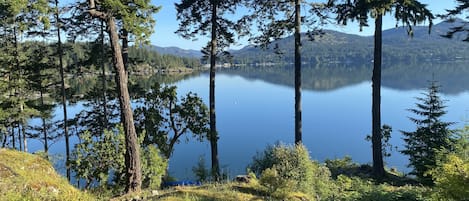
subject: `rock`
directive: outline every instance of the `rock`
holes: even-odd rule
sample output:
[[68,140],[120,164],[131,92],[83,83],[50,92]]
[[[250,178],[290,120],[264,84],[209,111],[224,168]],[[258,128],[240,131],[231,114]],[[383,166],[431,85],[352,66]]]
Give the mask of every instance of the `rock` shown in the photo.
[[244,183],[249,183],[251,179],[252,178],[248,175],[237,175],[234,180],[237,182]]

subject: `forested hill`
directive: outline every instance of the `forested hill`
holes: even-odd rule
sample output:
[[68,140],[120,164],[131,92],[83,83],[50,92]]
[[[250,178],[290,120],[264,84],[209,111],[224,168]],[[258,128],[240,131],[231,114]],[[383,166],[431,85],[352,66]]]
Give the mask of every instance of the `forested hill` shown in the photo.
[[[458,35],[453,39],[448,39],[441,36],[447,33],[451,28],[462,23],[460,19],[454,23],[442,22],[432,26],[430,35],[427,26],[417,26],[413,27],[413,37],[409,36],[405,27],[394,28],[383,31],[383,58],[384,62],[397,62],[434,61],[442,61],[465,60],[469,59],[469,46],[460,40],[465,39],[465,35]],[[328,63],[351,63],[368,62],[372,60],[373,44],[373,36],[363,36],[348,34],[330,30],[326,30],[324,35],[320,37],[316,37],[314,41],[310,41],[306,34],[302,34],[302,62],[315,63],[319,62]],[[232,52],[234,59],[233,63],[249,64],[279,62],[289,63],[293,62],[294,53],[294,38],[291,36],[274,42],[270,47],[279,46],[282,54],[276,54],[273,48],[265,50],[251,46]]]
[[161,47],[153,45],[149,47],[151,48],[150,49],[155,51],[159,53],[159,54],[168,55],[176,55],[180,57],[194,58],[198,58],[202,57],[202,54],[200,50],[189,50],[183,49],[176,47]]

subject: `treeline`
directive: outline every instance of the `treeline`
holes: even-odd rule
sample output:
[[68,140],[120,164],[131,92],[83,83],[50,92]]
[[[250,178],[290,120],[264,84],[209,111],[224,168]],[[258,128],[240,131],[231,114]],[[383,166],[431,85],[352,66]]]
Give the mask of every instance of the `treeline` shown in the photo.
[[197,69],[201,67],[200,59],[195,58],[181,57],[173,55],[163,54],[159,53],[147,46],[141,47],[133,46],[129,48],[129,57],[131,64],[136,65],[134,66],[140,65],[147,64],[154,68],[159,69],[185,68]]

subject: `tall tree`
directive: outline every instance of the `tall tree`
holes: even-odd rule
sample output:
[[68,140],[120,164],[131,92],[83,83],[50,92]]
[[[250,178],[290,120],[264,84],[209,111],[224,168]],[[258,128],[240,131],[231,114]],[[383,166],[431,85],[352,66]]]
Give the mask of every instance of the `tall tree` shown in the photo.
[[433,15],[426,7],[426,5],[421,3],[417,0],[388,0],[384,1],[376,0],[330,0],[329,5],[335,9],[336,17],[339,24],[346,25],[348,21],[352,21],[357,20],[361,31],[363,26],[368,26],[369,15],[374,19],[375,26],[374,43],[374,57],[373,64],[372,87],[372,138],[373,172],[376,177],[380,178],[385,176],[383,157],[381,129],[381,77],[382,55],[382,30],[383,16],[387,13],[393,13],[396,21],[400,22],[406,26],[408,35],[413,36],[412,26],[414,26],[418,23],[422,23],[428,20],[431,28]]
[[118,23],[122,25],[120,28],[127,31],[132,34],[137,42],[142,42],[146,41],[153,31],[155,22],[152,15],[158,11],[158,7],[152,6],[149,0],[134,1],[122,0],[106,0],[102,1],[88,0],[88,12],[93,18],[97,18],[105,21],[112,51],[114,68],[116,73],[116,81],[118,92],[119,101],[121,109],[121,121],[123,125],[125,134],[125,140],[126,150],[125,159],[127,178],[127,184],[126,188],[127,192],[141,191],[142,178],[140,156],[140,145],[138,144],[130,101],[128,86],[128,78],[121,46],[119,43]]
[[431,176],[426,175],[427,171],[436,168],[438,151],[442,149],[448,151],[452,150],[453,143],[451,138],[452,132],[449,127],[452,123],[442,121],[441,117],[446,114],[444,102],[440,97],[439,93],[440,87],[436,81],[431,81],[426,93],[423,93],[424,97],[415,98],[419,101],[418,102],[415,109],[409,109],[409,111],[422,118],[410,117],[409,118],[418,128],[414,131],[410,132],[402,131],[405,143],[405,148],[402,153],[409,156],[410,161],[409,166],[415,168],[411,173],[417,176],[425,184],[433,184]]
[[67,104],[66,96],[65,83],[64,67],[63,60],[63,53],[61,37],[61,32],[62,26],[60,17],[59,0],[55,0],[55,12],[54,12],[57,37],[57,55],[59,60],[58,65],[59,70],[60,74],[61,92],[61,99],[63,111],[63,127],[65,142],[66,160],[65,158],[66,168],[66,175],[69,182],[71,180],[70,161],[70,148],[68,128]]
[[[276,40],[289,35],[293,33],[295,39],[294,46],[294,61],[295,71],[294,75],[295,85],[295,144],[302,144],[302,117],[301,94],[301,45],[301,38],[302,36],[301,29],[304,25],[311,29],[307,30],[310,39],[314,39],[314,36],[321,33],[320,27],[324,22],[325,17],[324,13],[325,5],[321,3],[314,3],[302,0],[272,1],[268,0],[247,0],[246,7],[253,9],[247,17],[246,15],[244,19],[248,21],[256,21],[259,32],[259,35],[252,38],[253,42],[261,47],[266,48]],[[307,7],[309,12],[308,14],[301,14],[302,7]],[[275,48],[281,48],[276,45]]]
[[27,152],[27,144],[26,129],[28,120],[32,115],[37,114],[37,110],[31,107],[28,103],[32,98],[29,96],[31,88],[27,85],[28,79],[26,68],[26,64],[28,49],[24,48],[21,42],[21,38],[25,32],[35,28],[38,23],[48,27],[47,8],[47,1],[43,0],[34,0],[28,1],[23,0],[19,1],[4,1],[0,2],[2,12],[0,12],[4,41],[7,50],[5,60],[3,63],[8,85],[7,90],[8,100],[3,103],[10,115],[9,125],[13,143],[13,147],[15,147],[14,128],[17,128],[19,148]]
[[178,12],[177,19],[180,21],[179,28],[176,32],[185,38],[190,39],[194,39],[199,35],[206,35],[210,34],[210,41],[208,46],[210,49],[210,61],[209,110],[210,132],[207,134],[211,145],[211,149],[212,175],[215,180],[219,180],[220,175],[220,171],[218,153],[218,141],[219,137],[216,127],[215,96],[215,84],[216,62],[220,52],[234,42],[234,31],[236,27],[235,23],[224,16],[224,15],[229,13],[233,14],[240,0],[181,0],[181,2],[176,4],[177,14]]

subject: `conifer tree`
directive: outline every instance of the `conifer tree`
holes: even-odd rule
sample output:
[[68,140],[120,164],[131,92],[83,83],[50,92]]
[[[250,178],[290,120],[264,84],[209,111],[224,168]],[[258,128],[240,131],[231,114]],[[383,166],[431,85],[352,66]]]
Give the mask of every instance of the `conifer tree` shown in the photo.
[[[151,4],[149,0],[134,1],[122,0],[106,0],[102,1],[88,0],[86,4],[87,8],[86,12],[93,18],[105,21],[112,51],[114,68],[116,75],[116,81],[119,100],[121,111],[121,121],[124,126],[126,150],[125,159],[127,178],[126,192],[137,192],[141,190],[142,181],[142,177],[140,157],[140,147],[138,143],[137,138],[130,101],[130,97],[128,87],[128,73],[126,67],[126,60],[127,56],[125,50],[121,48],[127,46],[127,33],[132,34],[136,42],[145,42],[154,30],[153,29],[155,22],[151,15],[157,12],[160,8]],[[125,37],[122,46],[119,43],[119,32],[124,33]]]
[[224,16],[226,14],[233,14],[240,0],[181,0],[181,3],[176,3],[177,17],[180,22],[178,31],[176,32],[185,38],[192,39],[199,35],[210,35],[210,41],[206,48],[209,48],[210,70],[209,114],[210,128],[208,136],[211,146],[212,175],[215,180],[219,180],[220,175],[220,171],[218,155],[218,141],[219,137],[216,127],[215,98],[215,83],[216,61],[219,54],[225,48],[234,43],[234,37],[235,23]]
[[373,18],[375,23],[373,68],[372,79],[372,137],[373,173],[375,177],[381,178],[385,176],[382,145],[381,126],[381,78],[382,56],[382,32],[383,16],[387,13],[393,13],[397,23],[401,22],[406,27],[408,35],[413,36],[413,28],[416,24],[424,22],[428,19],[431,29],[432,23],[433,15],[426,7],[426,5],[421,3],[417,0],[388,0],[384,1],[380,0],[329,0],[329,6],[333,7],[337,15],[336,18],[339,24],[345,25],[350,21],[356,20],[359,24],[360,30],[365,26],[368,26],[369,16]]
[[411,173],[417,176],[425,184],[432,184],[432,180],[431,177],[426,175],[427,171],[436,167],[437,157],[438,150],[451,150],[453,143],[451,137],[452,131],[448,128],[452,123],[443,121],[442,117],[446,114],[444,102],[439,95],[440,87],[436,81],[431,81],[426,93],[423,93],[424,97],[419,97],[417,98],[416,108],[408,110],[419,117],[408,117],[417,127],[415,131],[402,131],[405,143],[405,149],[401,151],[404,154],[409,156],[409,166],[414,168]]
[[[311,39],[314,39],[314,36],[322,33],[320,26],[324,24],[326,18],[325,11],[325,4],[303,0],[274,1],[268,0],[247,0],[246,7],[251,8],[251,13],[243,18],[243,21],[256,22],[259,34],[254,34],[251,39],[256,45],[266,48],[277,39],[293,34],[294,36],[294,63],[295,73],[294,77],[295,89],[295,144],[302,144],[302,115],[301,92],[301,57],[302,35],[301,31],[302,27],[308,27],[307,32]],[[307,8],[309,13],[301,13],[302,7]],[[253,35],[252,31],[248,31],[249,35]],[[275,49],[283,48],[276,45]]]

